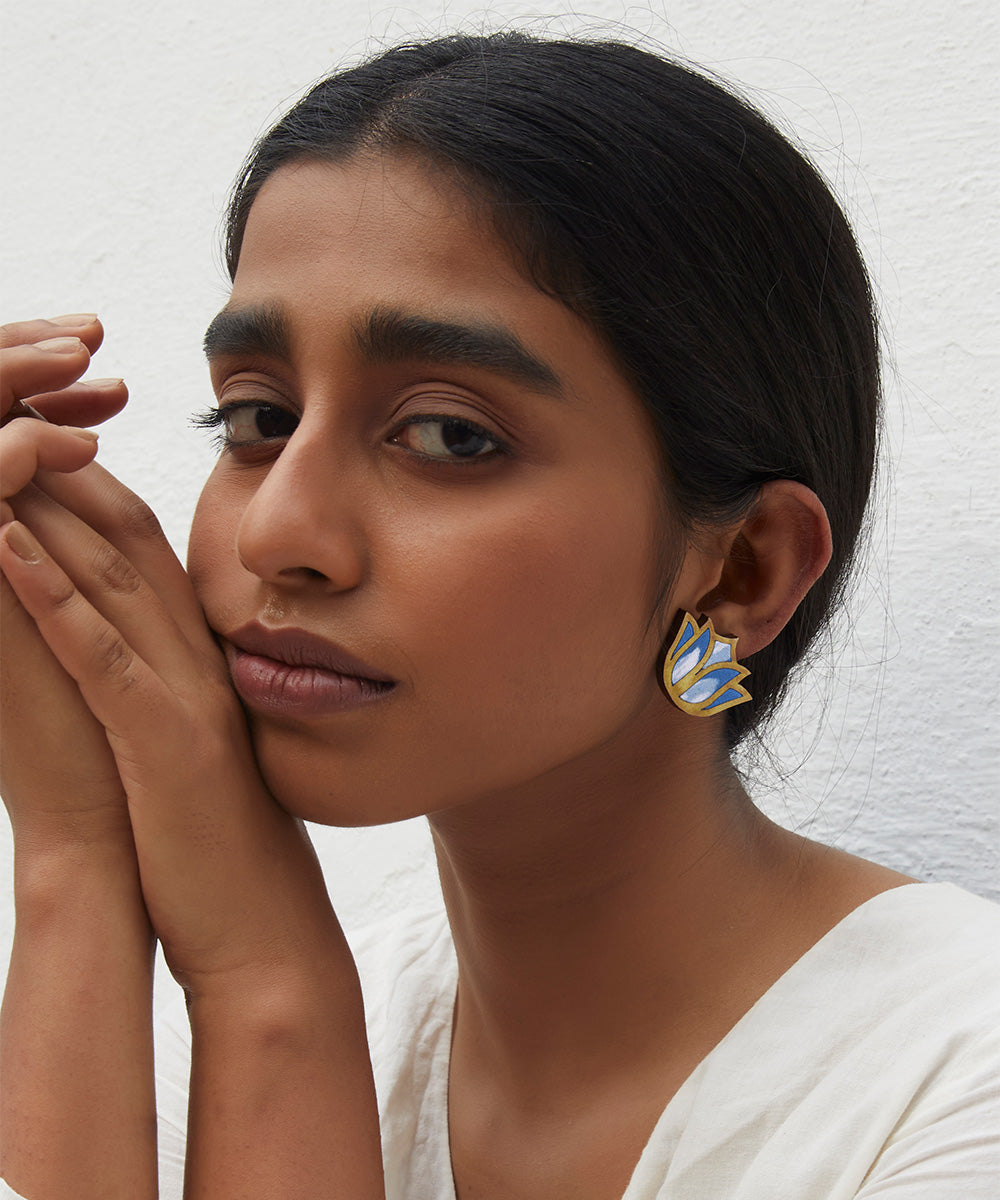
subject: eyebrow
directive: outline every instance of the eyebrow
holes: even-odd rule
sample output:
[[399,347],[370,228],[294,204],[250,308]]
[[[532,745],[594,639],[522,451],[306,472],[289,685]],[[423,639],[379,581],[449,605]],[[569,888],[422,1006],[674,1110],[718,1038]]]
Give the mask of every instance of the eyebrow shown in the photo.
[[563,393],[561,380],[552,367],[532,353],[511,330],[503,326],[490,324],[461,324],[429,319],[379,305],[371,311],[364,323],[355,326],[355,339],[364,358],[373,363],[389,363],[413,359],[429,362],[482,368],[538,391],[557,396]]
[[[559,397],[563,392],[562,382],[552,367],[530,351],[510,328],[493,324],[462,324],[431,319],[378,305],[353,327],[354,339],[362,359],[376,366],[409,360],[482,368],[543,393]],[[228,355],[255,354],[288,362],[291,358],[289,328],[282,310],[276,306],[265,305],[222,309],[209,324],[202,344],[209,360]]]
[[209,361],[226,355],[257,354],[286,362],[290,361],[290,341],[287,323],[281,310],[274,306],[250,306],[238,308],[223,308],[210,322],[203,339],[203,349]]

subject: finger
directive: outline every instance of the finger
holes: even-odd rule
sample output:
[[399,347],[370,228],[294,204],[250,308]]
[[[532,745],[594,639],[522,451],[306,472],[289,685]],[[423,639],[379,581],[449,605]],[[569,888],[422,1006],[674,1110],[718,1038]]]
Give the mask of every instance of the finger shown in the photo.
[[87,563],[105,541],[135,568],[166,607],[189,643],[203,654],[215,654],[216,646],[186,572],[169,544],[152,509],[97,463],[91,463],[72,477],[42,470],[34,477],[37,486],[23,491],[13,506],[17,518],[26,522],[58,561],[80,584],[86,578]]
[[[127,400],[127,390],[120,379],[92,379],[53,390],[41,390],[32,396],[32,405],[49,420],[58,424],[92,425],[101,423],[121,410]],[[94,314],[82,313],[50,318],[12,323],[0,326],[0,350],[38,343],[60,337],[75,337],[81,340],[92,357],[103,341],[103,326]]]
[[[26,545],[29,539],[44,546],[44,557],[53,560],[52,567],[43,567],[26,576],[29,586],[33,578],[45,579],[47,571],[57,569],[105,622],[166,682],[182,691],[193,676],[227,678],[225,663],[199,611],[193,646],[171,612],[170,596],[160,596],[126,556],[69,513],[56,514],[49,508],[46,537],[36,524],[29,531],[22,520],[7,528]],[[187,576],[177,564],[185,594],[190,596],[193,606],[197,604]],[[31,608],[12,577],[11,582],[29,613]],[[22,519],[25,505],[18,501],[14,511]],[[45,511],[44,502],[33,511]]]
[[[24,525],[15,521],[0,529],[0,570],[62,668],[74,680],[88,708],[104,728],[131,806],[145,796],[158,802],[146,811],[147,843],[157,853],[172,852],[161,834],[170,827],[172,835],[191,834],[190,819],[199,820],[203,834],[207,817],[226,839],[202,838],[201,849],[209,851],[248,834],[243,818],[250,809],[272,821],[287,823],[287,817],[269,798],[256,770],[243,715],[222,664],[218,675],[190,655],[155,599],[142,591],[141,580],[126,577],[108,582],[145,612],[145,619],[123,628],[104,616]],[[210,814],[204,807],[206,793],[217,800],[219,787],[233,786],[233,805],[216,805]],[[211,883],[223,881],[213,860]],[[184,846],[185,858],[192,859],[190,840]]]
[[[118,811],[118,798],[136,790],[140,795],[166,773],[170,753],[177,757],[177,745],[166,748],[158,737],[157,713],[170,711],[170,696],[161,694],[166,690],[112,627],[98,615],[23,527],[15,524],[0,530],[0,571],[32,622],[46,652],[52,654],[85,708],[87,721],[96,718],[103,743],[112,756],[109,764],[99,757],[95,766],[88,737],[94,729],[67,730],[63,745],[75,732],[84,737],[85,760],[94,786],[84,789],[84,807],[110,813],[115,821],[128,820],[127,809]],[[25,762],[16,745],[5,757],[5,782],[17,796],[19,762],[25,771],[23,780],[36,806],[39,777]],[[139,766],[138,779],[131,779],[120,769],[117,752],[123,752],[123,763]],[[127,740],[137,721],[141,734],[138,742]],[[129,749],[137,743],[149,752],[138,756]],[[75,801],[80,782],[76,779],[71,790]],[[61,745],[55,759],[63,758]],[[13,775],[7,770],[13,758]],[[5,720],[5,738],[10,734]]]
[[33,343],[18,345],[0,349],[0,412],[6,412],[14,401],[58,390],[75,382],[86,370],[90,361],[90,352],[84,341],[75,336],[60,336]]
[[[24,526],[15,522],[0,530],[0,569],[60,666],[74,681],[85,704],[104,730],[129,807],[138,848],[141,842],[134,824],[137,812],[143,817],[144,843],[152,855],[149,865],[167,855],[170,879],[178,880],[178,868],[194,866],[198,884],[218,887],[223,878],[217,855],[210,855],[208,880],[191,859],[192,820],[201,825],[195,831],[220,849],[233,838],[222,834],[242,831],[241,812],[220,811],[210,819],[216,831],[205,830],[206,797],[218,798],[220,788],[232,783],[243,794],[229,765],[237,747],[248,778],[256,780],[255,803],[273,815],[277,812],[255,774],[245,724],[229,684],[192,663],[185,679],[170,681],[160,675],[165,663],[151,664],[120,630],[93,606]],[[164,637],[160,614],[150,614],[160,650],[180,660],[187,658],[174,630]],[[143,867],[143,887],[148,871]]]
[[6,498],[22,490],[42,467],[54,472],[69,472],[78,470],[92,460],[96,451],[97,435],[91,431],[52,425],[43,422],[23,420],[15,422],[4,433],[0,448],[0,495],[3,499],[0,520],[11,520]]
[[103,727],[84,704],[75,681],[66,673],[40,635],[34,620],[24,609],[6,578],[0,573],[0,733],[3,751],[0,755],[0,789],[13,822],[22,798],[32,819],[44,812],[65,812],[121,803],[122,787]]
[[90,427],[101,423],[114,416],[123,409],[128,399],[128,390],[123,380],[119,378],[82,380],[58,391],[39,394],[31,397],[31,406],[49,421],[61,425],[81,425]]
[[86,345],[91,354],[95,353],[103,339],[103,328],[95,313],[77,313],[42,319],[35,319],[0,325],[0,349],[41,341],[58,336],[78,336]]
[[[165,684],[129,643],[124,635],[94,607],[24,525],[16,522],[4,526],[0,538],[0,567],[22,605],[34,621],[53,654],[77,684],[89,709],[105,728],[110,739],[127,737],[137,720],[155,728],[156,711],[165,711],[172,699]],[[128,587],[135,580],[118,579],[113,586]]]

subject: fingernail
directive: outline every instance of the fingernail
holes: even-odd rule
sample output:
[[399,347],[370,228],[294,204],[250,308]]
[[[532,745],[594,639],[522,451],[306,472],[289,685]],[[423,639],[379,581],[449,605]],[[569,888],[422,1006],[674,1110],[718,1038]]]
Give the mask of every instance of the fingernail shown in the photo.
[[83,349],[83,344],[78,337],[58,337],[40,341],[34,344],[37,349],[41,349],[47,352],[62,353],[76,353]]
[[74,314],[67,314],[47,319],[50,324],[66,326],[82,326],[89,325],[95,322],[97,318],[96,313],[78,313]]
[[28,563],[36,563],[40,561],[44,554],[42,547],[24,525],[15,521],[8,525],[5,532],[5,538],[11,549],[17,557]]
[[80,381],[86,386],[98,389],[108,389],[123,383],[122,377],[109,377],[105,378],[91,379]]
[[93,430],[80,428],[72,426],[62,426],[61,428],[66,432],[71,434],[83,440],[91,442],[98,442],[99,434]]

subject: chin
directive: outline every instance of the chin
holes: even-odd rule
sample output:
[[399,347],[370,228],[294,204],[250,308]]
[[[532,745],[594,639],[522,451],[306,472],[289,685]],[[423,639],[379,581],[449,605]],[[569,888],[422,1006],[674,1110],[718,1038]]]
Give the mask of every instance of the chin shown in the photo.
[[253,744],[261,775],[273,797],[291,815],[313,823],[331,826],[354,827],[388,824],[426,814],[434,805],[423,807],[411,782],[406,786],[388,770],[385,756],[362,755],[354,748],[332,746],[327,738],[309,737],[297,731],[283,730],[253,722],[251,728]]

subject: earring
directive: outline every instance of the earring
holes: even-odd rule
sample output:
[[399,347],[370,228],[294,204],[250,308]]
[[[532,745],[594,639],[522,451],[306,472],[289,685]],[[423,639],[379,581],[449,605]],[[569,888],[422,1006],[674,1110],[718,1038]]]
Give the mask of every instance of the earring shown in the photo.
[[663,668],[663,682],[668,695],[681,710],[692,715],[712,715],[751,699],[751,694],[738,682],[750,674],[749,669],[738,663],[734,654],[737,638],[727,638],[716,633],[710,616],[701,627],[690,613],[685,612],[680,629],[667,653]]

